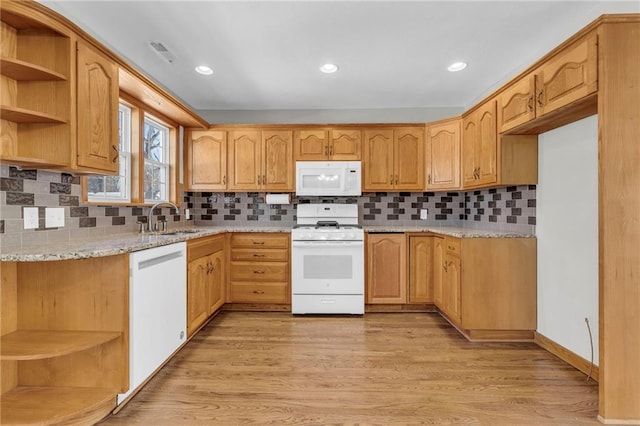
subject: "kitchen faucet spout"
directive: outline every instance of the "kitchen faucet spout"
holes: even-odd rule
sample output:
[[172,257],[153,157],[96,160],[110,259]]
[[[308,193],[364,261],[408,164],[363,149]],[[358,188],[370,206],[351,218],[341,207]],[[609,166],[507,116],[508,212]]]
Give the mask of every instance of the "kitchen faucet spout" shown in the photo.
[[[147,230],[151,232],[156,231],[157,231],[158,225],[157,220],[156,223],[155,230],[152,225],[152,221],[153,213],[156,208],[160,206],[168,206],[174,208],[179,214],[179,209],[177,205],[171,202],[158,202],[151,207],[148,214],[147,226]],[[163,230],[166,231],[167,229]]]

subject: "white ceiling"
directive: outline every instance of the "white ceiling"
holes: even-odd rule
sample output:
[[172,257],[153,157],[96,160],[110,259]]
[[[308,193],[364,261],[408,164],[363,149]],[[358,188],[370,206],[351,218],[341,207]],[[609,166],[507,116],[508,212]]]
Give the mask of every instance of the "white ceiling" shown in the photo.
[[[195,110],[285,110],[462,107],[468,106],[517,73],[601,14],[640,11],[639,1],[500,1],[201,1],[143,1],[39,0],[72,20]],[[150,40],[163,43],[176,57],[173,63],[166,62],[149,47]],[[457,59],[469,62],[468,69],[458,73],[448,73],[445,68]],[[320,73],[317,67],[326,62],[337,63],[341,70],[331,76]],[[202,76],[194,73],[194,66],[205,63],[214,69],[214,76]]]

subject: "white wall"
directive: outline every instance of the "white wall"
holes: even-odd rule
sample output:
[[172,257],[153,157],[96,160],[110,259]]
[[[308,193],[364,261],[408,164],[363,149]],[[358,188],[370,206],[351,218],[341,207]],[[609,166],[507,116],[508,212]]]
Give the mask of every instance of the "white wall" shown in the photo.
[[459,115],[465,110],[461,107],[430,107],[426,108],[404,108],[376,109],[292,110],[200,110],[196,112],[211,124],[302,124],[341,123],[415,123],[428,122]]
[[585,317],[589,319],[593,335],[594,353],[594,363],[598,366],[598,245],[597,116],[593,116],[543,134],[539,135],[539,183],[537,189],[537,219],[536,232],[538,243],[538,332],[590,361],[591,353]]

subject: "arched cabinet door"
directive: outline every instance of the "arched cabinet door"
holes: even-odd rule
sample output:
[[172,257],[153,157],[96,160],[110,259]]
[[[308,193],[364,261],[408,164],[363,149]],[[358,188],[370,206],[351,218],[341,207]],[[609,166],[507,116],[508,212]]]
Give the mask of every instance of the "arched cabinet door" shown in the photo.
[[226,189],[227,185],[227,140],[225,131],[215,130],[208,130],[204,131],[196,130],[190,130],[186,139],[187,143],[186,148],[185,189],[198,190],[211,190]]
[[101,53],[82,41],[77,41],[77,164],[79,168],[98,171],[108,174],[117,174],[119,167],[118,112],[119,97],[118,66]]

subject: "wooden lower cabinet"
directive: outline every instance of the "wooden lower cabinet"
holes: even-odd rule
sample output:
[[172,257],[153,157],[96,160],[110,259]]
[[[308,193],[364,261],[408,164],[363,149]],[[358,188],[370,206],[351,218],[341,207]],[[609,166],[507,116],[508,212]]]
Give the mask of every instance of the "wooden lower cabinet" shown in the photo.
[[442,307],[444,311],[454,322],[461,323],[461,269],[460,246],[460,241],[447,238],[445,242],[442,281],[442,299],[443,303]]
[[536,253],[536,238],[461,238],[446,237],[436,239],[434,243],[434,296],[435,304],[442,313],[471,340],[531,340],[537,324]]
[[434,303],[434,264],[435,260],[434,251],[434,240],[437,238],[433,236],[408,236],[409,248],[409,274],[408,303]]
[[218,236],[201,238],[188,242],[187,249],[187,331],[189,338],[214,313],[225,303],[225,263],[224,236]]
[[289,304],[291,299],[290,274],[290,235],[286,233],[233,233],[230,238],[230,271],[228,299],[232,303],[267,304]]
[[403,304],[407,302],[406,265],[406,238],[403,233],[397,234],[392,233],[376,234],[371,233],[367,235],[366,247],[367,251],[366,258],[366,304]]
[[0,266],[1,296],[0,347],[1,375],[0,388],[1,424],[95,424],[110,413],[115,407],[117,394],[129,390],[129,260],[127,254],[74,260],[32,262],[3,262]]

